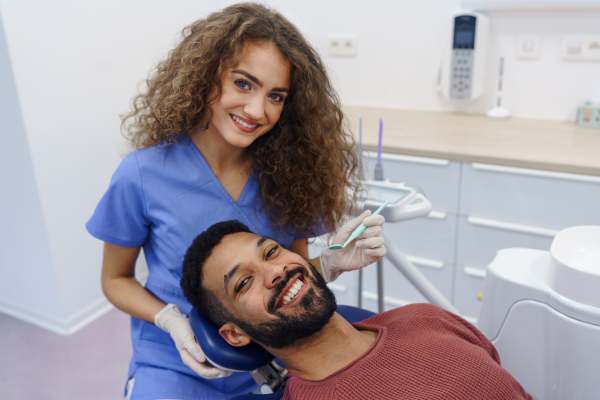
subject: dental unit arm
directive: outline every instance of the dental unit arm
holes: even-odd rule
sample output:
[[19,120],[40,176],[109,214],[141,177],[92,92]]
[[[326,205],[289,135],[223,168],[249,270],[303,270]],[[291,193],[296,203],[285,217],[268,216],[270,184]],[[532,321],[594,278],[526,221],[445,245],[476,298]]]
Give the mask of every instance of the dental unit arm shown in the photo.
[[[393,223],[428,215],[432,209],[431,203],[419,188],[408,185],[404,182],[397,182],[383,181],[363,181],[362,185],[367,194],[362,200],[360,206],[363,210],[369,209],[374,211],[387,201],[390,203],[381,211],[381,215],[385,217],[387,223]],[[429,302],[454,314],[460,315],[458,311],[424,275],[398,249],[384,234],[387,253],[386,258],[418,289]],[[378,288],[379,312],[383,312],[383,280],[381,275],[378,280]],[[359,292],[359,298],[363,294]]]

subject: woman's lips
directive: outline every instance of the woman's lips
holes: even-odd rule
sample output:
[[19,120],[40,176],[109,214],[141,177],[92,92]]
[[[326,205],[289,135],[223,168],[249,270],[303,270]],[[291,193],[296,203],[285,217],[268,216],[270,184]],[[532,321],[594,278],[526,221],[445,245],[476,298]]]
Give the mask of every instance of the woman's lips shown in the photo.
[[231,119],[238,128],[243,131],[249,133],[254,132],[257,128],[261,126],[261,125],[254,121],[243,118],[234,114],[229,114],[229,115]]

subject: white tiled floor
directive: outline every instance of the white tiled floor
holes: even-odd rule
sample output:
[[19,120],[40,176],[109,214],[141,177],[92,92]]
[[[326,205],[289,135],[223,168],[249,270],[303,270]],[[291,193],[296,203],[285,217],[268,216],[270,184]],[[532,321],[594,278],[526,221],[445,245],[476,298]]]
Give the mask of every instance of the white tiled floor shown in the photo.
[[128,365],[132,353],[129,329],[129,316],[115,309],[100,318],[71,336],[61,336],[38,327],[0,313],[0,399],[37,400],[98,400],[121,399],[126,381]]

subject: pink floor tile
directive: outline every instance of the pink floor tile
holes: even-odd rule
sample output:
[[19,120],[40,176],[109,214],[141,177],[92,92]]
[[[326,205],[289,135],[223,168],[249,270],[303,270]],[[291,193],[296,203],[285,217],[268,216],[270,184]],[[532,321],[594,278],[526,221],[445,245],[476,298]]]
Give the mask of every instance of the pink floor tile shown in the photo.
[[129,331],[129,316],[115,309],[74,334],[69,336],[62,336],[0,313],[0,399],[39,400],[101,400],[122,398],[123,390],[126,381],[128,365],[132,352]]

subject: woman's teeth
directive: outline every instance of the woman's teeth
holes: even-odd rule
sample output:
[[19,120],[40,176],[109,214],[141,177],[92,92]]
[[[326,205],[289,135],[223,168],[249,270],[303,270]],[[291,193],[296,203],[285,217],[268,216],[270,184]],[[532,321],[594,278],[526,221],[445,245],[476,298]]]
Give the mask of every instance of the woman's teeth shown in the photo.
[[232,119],[241,125],[247,128],[253,129],[254,128],[258,125],[257,124],[253,125],[248,124],[243,121],[238,117],[232,114],[230,114]]
[[294,298],[299,291],[302,286],[303,286],[303,282],[299,279],[297,279],[297,280],[294,284],[289,290],[287,294],[283,297],[283,305],[285,305]]

